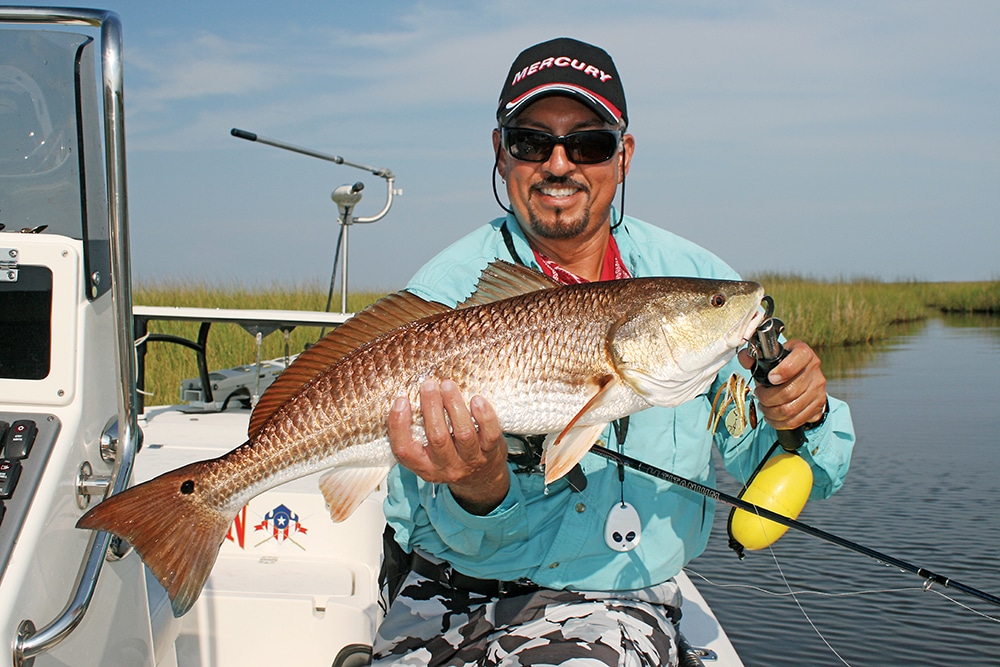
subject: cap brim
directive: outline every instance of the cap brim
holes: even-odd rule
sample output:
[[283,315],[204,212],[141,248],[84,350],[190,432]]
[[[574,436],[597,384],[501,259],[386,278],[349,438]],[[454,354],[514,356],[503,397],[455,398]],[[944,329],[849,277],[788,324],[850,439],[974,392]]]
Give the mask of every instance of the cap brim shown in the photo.
[[605,99],[584,88],[566,83],[549,83],[530,90],[508,103],[499,110],[499,119],[501,123],[505,123],[530,104],[544,97],[559,95],[571,97],[580,101],[597,113],[602,119],[610,124],[618,124],[622,119],[621,111],[614,105]]

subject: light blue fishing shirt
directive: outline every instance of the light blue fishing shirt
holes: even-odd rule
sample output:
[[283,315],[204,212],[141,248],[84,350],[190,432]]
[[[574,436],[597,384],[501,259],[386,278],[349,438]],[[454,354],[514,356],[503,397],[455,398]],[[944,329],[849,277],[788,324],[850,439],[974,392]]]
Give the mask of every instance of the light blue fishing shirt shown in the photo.
[[[547,588],[597,591],[638,589],[668,580],[705,549],[712,526],[716,501],[695,492],[627,469],[621,484],[617,465],[590,453],[580,462],[588,483],[583,491],[572,491],[565,478],[545,487],[542,474],[510,473],[510,490],[503,502],[486,516],[471,515],[459,506],[446,485],[428,484],[400,465],[389,474],[385,513],[399,543],[408,552],[415,548],[447,561],[465,575],[486,579],[513,580],[527,578]],[[721,424],[714,434],[707,429],[715,391],[734,373],[750,376],[735,359],[721,370],[712,387],[705,393],[675,408],[651,408],[631,416],[624,445],[618,444],[609,425],[602,439],[612,449],[702,484],[715,487],[712,446],[720,452],[727,470],[743,483],[776,439],[774,428],[764,422],[737,439]],[[737,273],[712,253],[665,230],[627,216],[613,234],[623,259],[633,277],[674,276],[738,279]],[[505,219],[500,217],[446,248],[417,273],[406,289],[424,298],[453,306],[465,299],[474,289],[482,270],[494,259],[513,260],[500,231]],[[855,438],[848,405],[831,397],[829,414],[823,425],[806,433],[808,441],[801,451],[815,473],[811,498],[827,497],[841,486],[846,475]],[[632,551],[618,553],[606,544],[604,534],[608,511],[623,499],[637,509],[642,525],[640,544]],[[538,270],[532,250],[513,216],[505,218],[518,257],[527,265]]]

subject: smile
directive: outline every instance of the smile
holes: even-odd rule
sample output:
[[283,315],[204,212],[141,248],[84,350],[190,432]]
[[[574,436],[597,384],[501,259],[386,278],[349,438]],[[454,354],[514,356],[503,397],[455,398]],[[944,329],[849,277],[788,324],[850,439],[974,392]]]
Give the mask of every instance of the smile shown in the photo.
[[552,197],[568,197],[580,191],[575,188],[559,187],[561,188],[551,187],[543,187],[538,190],[543,194]]
[[535,190],[544,196],[556,198],[565,198],[570,197],[581,192],[586,192],[587,188],[581,184],[574,182],[553,183],[550,181],[546,181],[533,186]]

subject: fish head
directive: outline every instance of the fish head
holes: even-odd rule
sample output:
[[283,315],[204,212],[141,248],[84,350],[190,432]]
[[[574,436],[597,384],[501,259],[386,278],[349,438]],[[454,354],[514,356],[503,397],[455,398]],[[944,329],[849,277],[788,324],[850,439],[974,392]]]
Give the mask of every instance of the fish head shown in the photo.
[[610,358],[617,372],[632,389],[650,404],[663,407],[674,407],[706,391],[721,368],[732,359],[738,349],[747,341],[764,317],[761,303],[765,289],[755,282],[684,278],[650,278],[640,289],[634,305],[610,330],[606,341]]

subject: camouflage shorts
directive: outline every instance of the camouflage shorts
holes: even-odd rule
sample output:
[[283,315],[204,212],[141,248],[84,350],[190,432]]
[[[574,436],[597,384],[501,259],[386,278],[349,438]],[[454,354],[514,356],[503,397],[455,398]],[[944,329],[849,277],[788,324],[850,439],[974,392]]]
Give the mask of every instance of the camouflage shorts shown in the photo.
[[411,572],[381,625],[374,643],[374,667],[398,666],[501,667],[573,665],[577,667],[592,666],[650,667],[675,666],[678,662],[675,622],[679,620],[680,592],[673,580],[644,590],[615,593],[586,593],[543,589],[526,595],[496,599],[458,590]]

